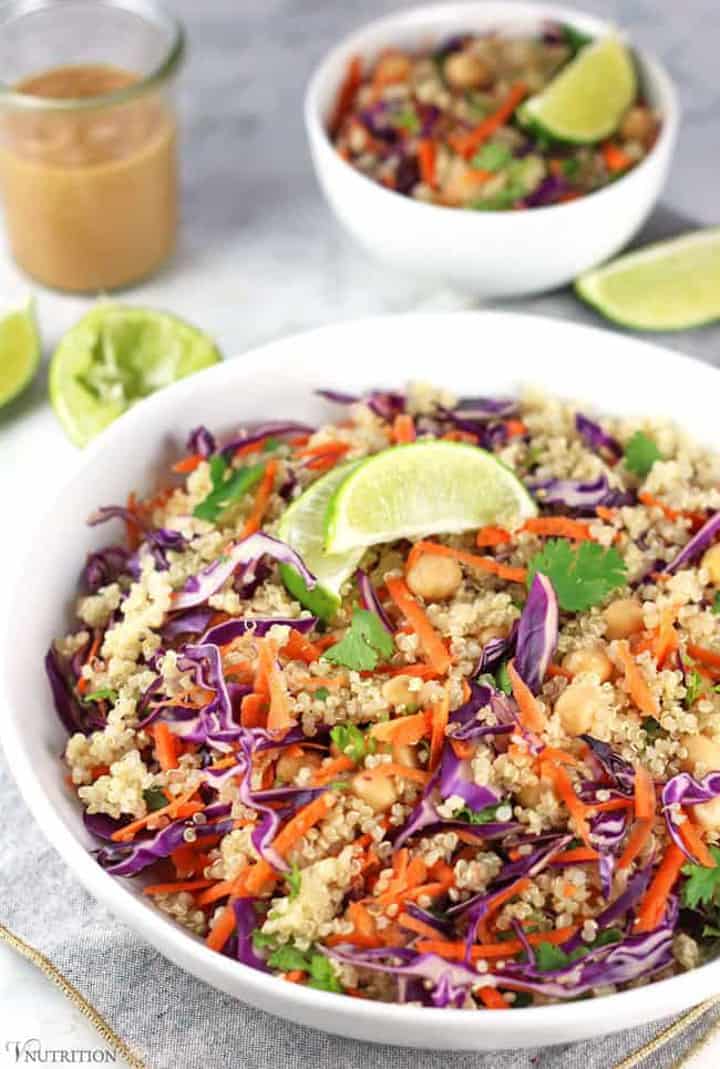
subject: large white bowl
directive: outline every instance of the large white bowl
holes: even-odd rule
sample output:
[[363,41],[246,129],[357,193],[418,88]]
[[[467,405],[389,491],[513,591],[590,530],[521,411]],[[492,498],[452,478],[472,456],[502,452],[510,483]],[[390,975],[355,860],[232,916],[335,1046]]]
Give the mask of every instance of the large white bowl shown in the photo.
[[435,279],[483,297],[517,296],[566,284],[583,271],[612,256],[628,242],[648,216],[664,184],[676,137],[678,118],[677,96],[666,70],[653,58],[634,45],[644,95],[662,114],[662,128],[654,148],[640,164],[620,180],[591,195],[563,204],[514,212],[478,212],[425,204],[388,190],[361,174],[337,154],[325,128],[350,58],[358,54],[367,62],[390,45],[413,49],[437,43],[458,32],[499,30],[513,34],[533,33],[547,20],[569,23],[592,36],[606,35],[613,27],[597,17],[552,4],[484,1],[421,7],[379,19],[348,36],[323,59],[311,78],[305,97],[305,120],[314,166],[321,186],[340,223],[372,254],[396,268]]
[[647,413],[679,420],[705,441],[720,446],[715,400],[720,379],[716,371],[663,349],[598,330],[539,318],[493,312],[381,318],[332,326],[275,342],[183,381],[142,402],[101,435],[83,456],[82,464],[58,490],[42,523],[25,535],[25,558],[7,562],[3,582],[16,578],[4,604],[4,626],[0,628],[0,735],[12,770],[25,799],[47,837],[89,892],[178,966],[243,1001],[297,1022],[363,1040],[448,1049],[493,1049],[565,1042],[602,1034],[673,1014],[720,992],[720,962],[663,982],[594,1000],[507,1012],[422,1009],[363,1001],[313,990],[262,974],[211,951],[145,900],[133,883],[108,876],[91,858],[78,804],[65,785],[60,755],[66,737],[55,716],[43,670],[43,657],[52,638],[67,631],[78,575],[86,552],[107,539],[107,533],[85,527],[84,520],[98,505],[124,501],[129,488],[147,493],[171,456],[181,450],[188,430],[201,422],[221,432],[264,417],[325,421],[339,410],[312,394],[323,385],[356,392],[375,386],[401,387],[410,379],[436,381],[467,395],[507,393],[522,384],[539,384],[555,394],[584,399],[608,412]]

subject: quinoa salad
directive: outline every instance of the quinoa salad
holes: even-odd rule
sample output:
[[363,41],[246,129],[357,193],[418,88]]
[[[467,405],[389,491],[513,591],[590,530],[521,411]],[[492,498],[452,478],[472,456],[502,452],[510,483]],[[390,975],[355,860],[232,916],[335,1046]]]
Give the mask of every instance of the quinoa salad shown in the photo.
[[592,143],[574,144],[532,121],[523,111],[528,99],[541,93],[592,40],[570,26],[552,23],[536,36],[509,36],[501,34],[458,34],[435,48],[414,52],[389,47],[373,62],[365,65],[358,56],[351,61],[329,122],[329,133],[339,154],[358,171],[386,188],[425,203],[483,211],[527,209],[568,202],[602,188],[634,168],[650,152],[660,129],[660,119],[636,89],[635,97],[610,134]]
[[[357,998],[438,1007],[503,1010],[602,995],[676,975],[716,955],[720,924],[720,458],[658,420],[595,419],[573,405],[528,391],[517,398],[460,399],[417,383],[402,393],[374,391],[360,398],[325,390],[331,422],[318,428],[280,422],[255,426],[221,441],[199,426],[163,484],[147,497],[100,509],[89,522],[108,523],[109,543],[86,558],[74,630],[54,642],[45,662],[57,712],[69,734],[63,759],[99,864],[116,878],[133,879],[153,904],[215,951],[290,982]],[[297,550],[280,536],[288,508],[339,466],[440,440],[492,453],[528,499],[526,519],[397,539],[360,548],[335,598],[318,596],[318,582]]]

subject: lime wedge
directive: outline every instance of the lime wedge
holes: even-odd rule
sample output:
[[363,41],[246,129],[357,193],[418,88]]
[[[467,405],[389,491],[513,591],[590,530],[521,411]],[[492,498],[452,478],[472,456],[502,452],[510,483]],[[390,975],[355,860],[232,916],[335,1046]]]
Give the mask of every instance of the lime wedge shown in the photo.
[[332,554],[343,553],[380,543],[437,533],[457,533],[492,523],[512,527],[537,512],[533,500],[513,473],[488,452],[467,444],[434,440],[393,447],[362,461],[340,485],[329,503],[326,520],[326,550]]
[[519,110],[519,119],[527,125],[532,125],[553,138],[574,143],[596,142],[611,135],[617,128],[624,113],[635,98],[637,87],[634,64],[629,51],[617,37],[609,36],[585,47],[550,83],[542,92],[532,97]]
[[619,324],[640,330],[677,330],[697,326],[720,318],[720,227],[687,234],[675,239],[654,244],[619,258],[580,277],[575,283],[577,294],[609,319]]
[[32,380],[38,368],[41,352],[41,345],[34,313],[33,301],[28,301],[25,307],[9,312],[0,319],[0,407],[6,405],[24,390]]
[[312,484],[287,510],[282,517],[278,532],[279,537],[297,551],[306,565],[318,580],[318,585],[310,591],[296,570],[288,565],[280,565],[280,574],[289,592],[308,609],[326,621],[333,616],[340,602],[340,590],[343,584],[355,570],[363,554],[363,549],[336,554],[327,554],[324,549],[326,513],[328,504],[340,485],[360,462],[355,461],[338,466]]
[[50,370],[50,400],[65,431],[75,444],[84,445],[135,402],[163,387],[194,372],[218,362],[221,356],[213,341],[197,328],[171,315],[141,308],[105,303],[93,309],[65,334],[51,359]]

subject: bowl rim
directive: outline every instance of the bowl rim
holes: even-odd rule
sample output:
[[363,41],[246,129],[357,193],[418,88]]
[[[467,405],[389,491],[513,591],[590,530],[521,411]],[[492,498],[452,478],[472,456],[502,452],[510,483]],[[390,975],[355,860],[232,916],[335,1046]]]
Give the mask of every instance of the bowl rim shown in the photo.
[[392,197],[396,206],[404,202],[406,210],[434,214],[436,219],[459,216],[463,219],[503,219],[510,225],[521,225],[516,221],[542,214],[579,211],[589,202],[601,204],[620,189],[626,189],[631,181],[639,182],[661,153],[671,151],[679,126],[680,110],[678,94],[667,68],[654,54],[636,45],[621,30],[621,36],[628,41],[641,74],[649,74],[662,99],[660,132],[650,151],[636,166],[613,182],[579,198],[563,203],[538,206],[515,212],[473,212],[467,209],[423,202],[388,189],[361,172],[338,154],[329,136],[319,102],[319,96],[330,67],[353,54],[363,52],[366,39],[387,28],[390,45],[393,32],[431,21],[433,29],[439,30],[443,16],[453,22],[467,14],[468,22],[479,15],[485,18],[492,11],[503,12],[496,17],[510,25],[513,19],[529,18],[540,23],[545,20],[564,21],[583,27],[601,36],[616,28],[612,22],[590,12],[552,3],[529,3],[524,0],[456,0],[452,3],[436,3],[420,5],[380,17],[357,27],[328,50],[314,68],[307,83],[304,98],[304,118],[308,136],[348,177],[352,175],[367,192],[371,188],[384,198]]
[[[215,952],[156,908],[148,908],[122,881],[101,869],[77,834],[56,811],[33,766],[16,716],[0,717],[0,741],[16,786],[47,840],[91,895],[165,956],[191,975],[218,987],[221,976],[229,978],[231,995],[277,1015],[283,1012],[276,1002],[325,1013],[339,1025],[345,1020],[377,1025],[423,1023],[435,1028],[441,1025],[466,1037],[486,1023],[507,1033],[501,1022],[509,1020],[518,1038],[542,1035],[539,1045],[547,1045],[546,1036],[557,1036],[562,1043],[562,1027],[577,1008],[576,1001],[515,1009],[510,1019],[500,1010],[484,1010],[482,1017],[461,1009],[411,1006],[355,999],[288,983]],[[373,324],[380,328],[392,320],[470,322],[523,320],[578,335],[590,334],[608,339],[609,332],[600,327],[518,312],[474,310],[459,312],[380,315],[333,323],[283,336],[246,351],[241,358],[225,360],[198,373],[220,385],[247,380],[259,364],[265,370],[275,362],[284,363],[288,347],[307,346],[322,334],[338,335]],[[32,520],[37,533],[49,530],[59,500],[103,456],[121,456],[123,451],[114,449],[134,430],[140,431],[153,423],[153,413],[172,409],[175,400],[191,396],[198,379],[195,375],[173,383],[128,411],[91,443],[54,492],[48,506]],[[648,995],[660,991],[681,995],[672,1002],[685,1007],[704,1001],[720,986],[720,958],[683,973],[635,988],[590,1000],[605,1024],[611,1022],[614,1008],[623,1005],[622,1028],[633,1010],[643,1022],[657,1019],[647,1015]],[[24,576],[33,565],[35,539],[27,537],[22,557],[8,585],[10,591],[0,607],[0,636],[11,638],[17,617],[12,610],[21,603]],[[621,339],[646,352],[646,358],[673,365],[676,373],[691,369],[716,375],[716,368],[655,343],[621,335]],[[0,659],[0,702],[13,706],[6,681],[5,657],[10,658],[14,643],[4,642]]]

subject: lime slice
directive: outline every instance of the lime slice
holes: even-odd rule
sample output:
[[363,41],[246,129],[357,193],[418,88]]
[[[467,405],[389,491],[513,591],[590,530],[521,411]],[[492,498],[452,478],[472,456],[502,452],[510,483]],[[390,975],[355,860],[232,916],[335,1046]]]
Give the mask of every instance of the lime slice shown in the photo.
[[163,387],[194,372],[218,362],[221,356],[213,341],[197,328],[171,315],[140,308],[108,303],[97,306],[64,335],[52,358],[50,366],[50,400],[65,431],[76,444],[83,446],[135,402]]
[[333,616],[340,602],[340,590],[344,582],[355,570],[363,554],[363,549],[337,554],[327,554],[324,548],[327,505],[340,485],[360,462],[355,461],[338,466],[312,484],[287,510],[282,517],[278,532],[279,537],[297,551],[306,565],[318,580],[318,585],[310,591],[296,570],[288,565],[280,565],[280,574],[289,592],[315,614],[326,620]]
[[438,533],[456,533],[493,523],[512,528],[524,519],[537,514],[533,500],[513,473],[488,452],[467,444],[435,440],[394,447],[383,451],[360,463],[341,484],[329,503],[326,520],[326,548],[331,554],[342,553],[383,542]]
[[6,405],[24,390],[32,380],[38,368],[41,352],[41,345],[34,313],[33,301],[28,301],[25,307],[9,312],[0,319],[0,407]]
[[575,283],[577,294],[609,319],[622,325],[641,330],[677,330],[697,326],[720,318],[720,227],[691,233],[672,240],[654,244],[619,258],[580,277]]
[[519,119],[527,125],[532,125],[553,138],[574,143],[596,142],[611,135],[617,128],[624,113],[634,100],[637,89],[635,69],[630,52],[617,37],[609,36],[583,48],[577,55],[542,92],[529,99],[519,110]]

